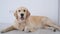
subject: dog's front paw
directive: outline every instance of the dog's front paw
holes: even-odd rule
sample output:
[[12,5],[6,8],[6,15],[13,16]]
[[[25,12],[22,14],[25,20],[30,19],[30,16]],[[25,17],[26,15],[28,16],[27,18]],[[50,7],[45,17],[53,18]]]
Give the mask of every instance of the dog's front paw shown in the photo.
[[27,32],[31,32],[33,31],[29,31]]
[[56,32],[56,29],[52,30],[55,32]]
[[1,33],[5,33],[5,31],[1,31]]
[[24,30],[25,29],[21,30],[24,31]]
[[8,30],[4,30],[0,31],[2,33],[8,32],[6,31]]
[[27,32],[36,32],[34,31],[36,30],[32,29]]

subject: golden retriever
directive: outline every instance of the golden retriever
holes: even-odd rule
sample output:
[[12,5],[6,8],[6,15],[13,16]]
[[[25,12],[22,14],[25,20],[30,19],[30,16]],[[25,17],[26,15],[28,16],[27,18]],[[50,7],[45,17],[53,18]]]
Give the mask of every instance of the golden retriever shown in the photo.
[[51,27],[54,28],[54,32],[57,28],[57,30],[60,30],[60,27],[54,24],[52,20],[47,17],[43,16],[30,16],[30,13],[27,8],[23,7],[20,7],[16,9],[14,15],[16,18],[13,25],[2,31],[3,32],[7,32],[15,29],[22,30],[26,31],[33,32],[40,28],[44,28],[47,29]]

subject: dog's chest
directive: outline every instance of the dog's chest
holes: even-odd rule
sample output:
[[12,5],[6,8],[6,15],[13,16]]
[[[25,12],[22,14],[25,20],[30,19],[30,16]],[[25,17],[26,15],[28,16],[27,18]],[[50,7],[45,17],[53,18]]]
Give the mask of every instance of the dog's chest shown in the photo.
[[18,29],[19,29],[19,30],[24,28],[25,26],[25,21],[17,21],[19,22],[16,21],[13,26]]

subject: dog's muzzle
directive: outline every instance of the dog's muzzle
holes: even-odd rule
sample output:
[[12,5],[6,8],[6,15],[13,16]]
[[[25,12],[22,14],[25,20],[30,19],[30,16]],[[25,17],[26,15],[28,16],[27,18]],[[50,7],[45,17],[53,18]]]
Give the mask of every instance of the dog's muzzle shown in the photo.
[[23,21],[24,18],[24,14],[21,14],[21,18]]

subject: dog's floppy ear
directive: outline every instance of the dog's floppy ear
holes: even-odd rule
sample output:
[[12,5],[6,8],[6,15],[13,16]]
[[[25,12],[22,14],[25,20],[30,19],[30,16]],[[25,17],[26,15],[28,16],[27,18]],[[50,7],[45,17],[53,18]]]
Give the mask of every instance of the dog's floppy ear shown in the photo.
[[27,13],[26,17],[27,19],[30,15],[30,13],[27,9]]
[[15,10],[14,15],[16,18],[17,19],[18,19],[17,10],[16,12]]

